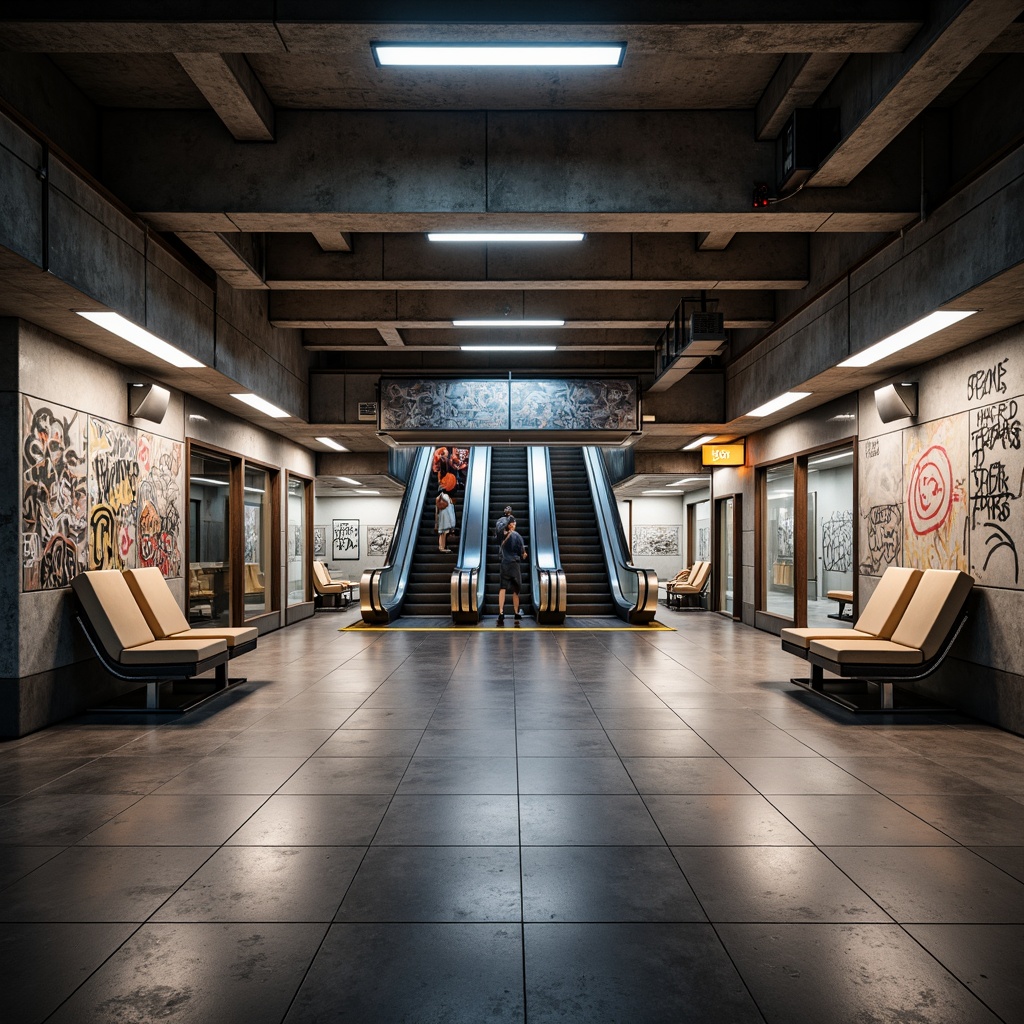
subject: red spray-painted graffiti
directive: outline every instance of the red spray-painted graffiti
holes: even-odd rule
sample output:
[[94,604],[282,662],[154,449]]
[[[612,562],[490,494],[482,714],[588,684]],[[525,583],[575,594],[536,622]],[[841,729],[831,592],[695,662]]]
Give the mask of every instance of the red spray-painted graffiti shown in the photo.
[[954,499],[953,470],[946,451],[941,445],[933,445],[920,455],[913,466],[907,496],[908,522],[916,535],[923,536],[940,528],[948,520]]

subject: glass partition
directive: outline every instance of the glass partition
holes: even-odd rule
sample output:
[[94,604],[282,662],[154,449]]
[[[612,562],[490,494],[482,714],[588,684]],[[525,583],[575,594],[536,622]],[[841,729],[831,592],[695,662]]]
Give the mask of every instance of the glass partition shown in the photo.
[[301,603],[306,600],[306,567],[308,563],[306,527],[307,513],[307,496],[308,482],[290,475],[288,479],[286,545],[287,587],[287,602],[289,606]]
[[243,519],[244,571],[244,595],[245,617],[249,618],[270,609],[269,595],[267,587],[272,575],[270,571],[272,551],[272,492],[270,476],[267,471],[256,467],[246,466],[244,474]]
[[735,609],[735,598],[734,577],[736,557],[735,534],[735,498],[729,497],[719,501],[719,520],[718,569],[720,577],[718,610],[733,616]]
[[189,494],[189,622],[198,625],[228,625],[230,620],[231,571],[229,535],[231,462],[228,458],[193,450],[190,459]]
[[[839,599],[827,597],[829,593],[853,592],[853,447],[848,447],[809,456],[807,464],[807,501],[808,571],[807,622],[808,626],[834,626],[838,617]],[[844,618],[853,618],[853,610],[851,601],[844,604]]]
[[762,547],[763,557],[764,605],[761,610],[790,619],[794,616],[795,571],[794,567],[795,537],[794,468],[792,462],[769,468],[765,471],[763,522],[765,531]]

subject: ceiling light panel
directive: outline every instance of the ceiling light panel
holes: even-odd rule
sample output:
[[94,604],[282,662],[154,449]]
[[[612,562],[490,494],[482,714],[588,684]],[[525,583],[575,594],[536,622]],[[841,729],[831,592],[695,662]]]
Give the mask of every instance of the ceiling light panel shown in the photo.
[[481,352],[547,352],[556,350],[556,346],[552,345],[463,345],[460,347],[462,351]]
[[496,320],[452,320],[453,327],[516,328],[564,327],[565,320]]
[[785,393],[747,413],[746,415],[752,417],[762,417],[767,416],[791,405],[810,395],[810,392],[801,392],[796,391]]
[[522,243],[551,243],[582,242],[586,235],[581,232],[427,232],[427,239],[432,242],[455,243],[517,244]]
[[286,418],[292,415],[259,396],[252,393],[232,393],[231,397],[239,401],[264,414],[273,418]]
[[376,63],[383,67],[610,67],[621,66],[625,51],[625,43],[579,44],[488,44],[372,43],[371,47]]
[[101,311],[75,311],[82,317],[165,362],[178,368],[205,368],[205,364],[188,355],[150,332],[126,319],[118,313]]
[[349,450],[331,438],[327,437],[316,437],[315,440],[320,443],[336,451],[343,452]]
[[717,435],[705,435],[684,446],[682,450],[695,450],[710,442],[714,441]]
[[863,350],[850,358],[839,363],[839,367],[865,367],[871,365],[972,315],[978,311],[937,311]]

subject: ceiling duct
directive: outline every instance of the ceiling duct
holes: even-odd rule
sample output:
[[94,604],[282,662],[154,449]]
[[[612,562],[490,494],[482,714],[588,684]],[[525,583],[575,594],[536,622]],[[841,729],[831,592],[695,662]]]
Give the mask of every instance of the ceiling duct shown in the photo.
[[[655,381],[648,390],[653,392],[667,390],[695,368],[707,357],[718,355],[722,352],[727,340],[723,313],[706,309],[706,297],[703,291],[699,299],[683,299],[676,310],[673,319],[667,325],[656,347]],[[701,308],[692,312],[684,327],[685,304],[699,302]]]

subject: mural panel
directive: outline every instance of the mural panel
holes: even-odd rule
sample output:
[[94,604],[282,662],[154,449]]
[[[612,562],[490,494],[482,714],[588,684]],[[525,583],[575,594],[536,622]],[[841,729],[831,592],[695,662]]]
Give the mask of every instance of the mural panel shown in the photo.
[[508,382],[504,380],[381,380],[381,425],[383,430],[411,430],[434,429],[441,431],[508,430]]
[[327,527],[324,525],[315,525],[313,528],[313,559],[324,560],[327,558]]
[[632,552],[634,559],[638,556],[678,556],[680,552],[680,530],[678,525],[637,525],[633,527]]
[[334,519],[332,523],[332,560],[348,560],[360,558],[359,533],[359,519]]
[[[969,479],[970,571],[978,584],[1014,588],[1021,587],[1020,556],[1024,548],[1024,454],[1021,449],[1021,411],[1024,406],[1024,396],[1018,396],[970,411],[970,475]],[[996,369],[1004,370],[1006,359]]]
[[964,413],[908,429],[903,432],[905,501],[904,534],[904,564],[915,567],[969,570],[968,531],[970,523],[967,504],[968,456],[968,415]]
[[859,529],[860,573],[879,577],[887,567],[903,565],[903,458],[901,433],[895,432],[859,443]]
[[394,525],[367,525],[367,555],[383,557],[387,555],[394,531]]
[[851,509],[833,511],[827,519],[823,519],[821,524],[822,536],[822,566],[824,570],[841,573],[853,571],[853,518]]
[[138,436],[139,487],[138,492],[138,563],[141,567],[156,566],[164,576],[169,578],[181,576],[183,560],[180,543],[184,486],[184,456],[182,443],[154,434],[142,432]]
[[513,380],[510,387],[511,421],[513,429],[596,430],[634,430],[638,428],[636,385],[632,380],[548,379],[544,380]]
[[140,477],[137,430],[121,424],[90,416],[88,448],[89,527],[88,536],[88,569],[121,569],[137,567],[138,493]]
[[22,406],[22,581],[24,590],[56,589],[66,586],[86,564],[88,508],[86,416],[80,412],[25,397]]

